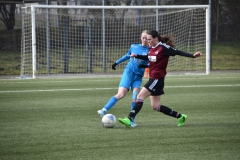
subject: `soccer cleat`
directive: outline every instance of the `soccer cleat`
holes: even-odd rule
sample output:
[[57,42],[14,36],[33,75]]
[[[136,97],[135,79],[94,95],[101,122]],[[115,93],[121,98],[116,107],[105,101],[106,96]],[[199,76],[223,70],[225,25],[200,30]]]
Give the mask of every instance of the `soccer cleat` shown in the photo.
[[125,117],[127,118],[118,118],[119,122],[123,124],[127,127],[130,127],[131,126],[131,122],[129,118]]
[[134,121],[131,121],[131,127],[136,127],[137,125],[138,124],[134,123]]
[[106,111],[102,110],[98,110],[97,113],[101,116],[99,117],[103,117],[106,113]]
[[178,125],[176,126],[183,126],[185,122],[188,117],[187,115],[183,114],[182,115],[179,119],[178,117]]
[[134,123],[135,118],[136,117],[132,118],[131,125],[131,127],[136,127],[137,125],[138,124]]

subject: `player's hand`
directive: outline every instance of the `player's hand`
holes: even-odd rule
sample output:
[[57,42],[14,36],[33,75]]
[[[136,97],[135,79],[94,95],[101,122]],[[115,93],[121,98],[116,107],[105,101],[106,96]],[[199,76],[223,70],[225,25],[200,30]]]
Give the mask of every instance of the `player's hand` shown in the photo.
[[201,52],[197,52],[192,56],[197,57],[202,56],[202,53]]
[[117,64],[118,63],[114,63],[113,65],[112,63],[112,69],[115,70],[117,69],[115,68]]
[[138,55],[133,53],[129,56],[132,58],[132,57],[136,57]]

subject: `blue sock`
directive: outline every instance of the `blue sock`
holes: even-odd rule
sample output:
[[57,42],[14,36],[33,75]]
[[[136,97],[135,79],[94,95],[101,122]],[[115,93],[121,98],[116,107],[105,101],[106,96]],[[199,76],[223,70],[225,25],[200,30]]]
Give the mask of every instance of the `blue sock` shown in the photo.
[[131,109],[132,110],[136,104],[136,102],[132,102]]
[[110,99],[107,103],[103,108],[107,110],[107,111],[113,107],[116,103],[118,100],[114,95],[111,99],[110,97]]

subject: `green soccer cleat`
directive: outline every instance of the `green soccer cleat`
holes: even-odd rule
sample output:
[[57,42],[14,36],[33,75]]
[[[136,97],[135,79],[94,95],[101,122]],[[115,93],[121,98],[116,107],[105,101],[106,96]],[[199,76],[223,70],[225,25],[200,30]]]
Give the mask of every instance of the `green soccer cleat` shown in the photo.
[[182,115],[179,119],[178,117],[178,122],[179,122],[177,126],[183,126],[185,122],[188,117],[187,115],[183,114]]
[[131,122],[129,118],[125,117],[127,118],[118,118],[119,122],[123,124],[127,127],[130,127],[131,126]]

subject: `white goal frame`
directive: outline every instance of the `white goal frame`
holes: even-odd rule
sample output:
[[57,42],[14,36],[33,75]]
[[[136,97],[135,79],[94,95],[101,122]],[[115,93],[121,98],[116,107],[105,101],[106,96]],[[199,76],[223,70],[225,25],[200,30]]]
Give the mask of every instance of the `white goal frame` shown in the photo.
[[[205,74],[210,74],[210,16],[209,5],[176,5],[156,6],[68,6],[50,5],[33,5],[31,6],[31,10],[32,38],[32,78],[36,78],[36,31],[35,20],[36,22],[35,15],[36,9],[40,8],[49,9],[102,9],[104,13],[104,9],[157,9],[171,9],[178,8],[176,9],[185,8],[201,8],[206,10],[206,36],[206,70]],[[156,29],[157,31],[158,27],[156,24]],[[103,42],[105,37],[103,35]],[[104,26],[104,21],[103,22],[103,28]],[[103,18],[104,19],[104,15]]]

